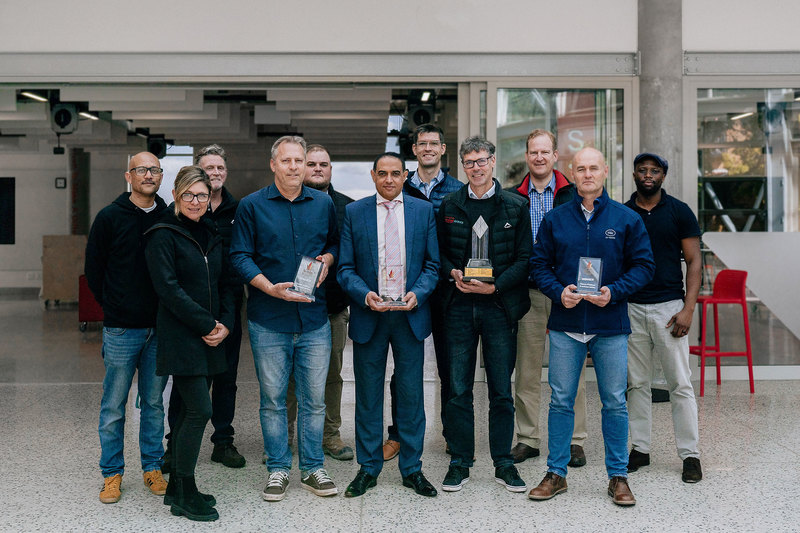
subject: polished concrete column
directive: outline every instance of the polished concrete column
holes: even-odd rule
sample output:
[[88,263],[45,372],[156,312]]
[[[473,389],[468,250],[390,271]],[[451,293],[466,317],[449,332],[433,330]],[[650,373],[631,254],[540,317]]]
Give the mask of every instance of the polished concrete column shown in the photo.
[[640,81],[640,150],[658,153],[668,160],[670,169],[665,187],[670,194],[680,198],[682,194],[682,177],[680,173],[682,166],[682,86],[683,64],[682,35],[682,0],[638,0],[638,41],[641,58]]

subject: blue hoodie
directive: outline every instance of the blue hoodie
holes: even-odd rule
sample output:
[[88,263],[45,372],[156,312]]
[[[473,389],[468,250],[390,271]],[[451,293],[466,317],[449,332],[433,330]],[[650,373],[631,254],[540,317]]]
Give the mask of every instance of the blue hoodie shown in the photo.
[[[604,189],[602,195],[595,199],[593,217],[587,222],[581,209],[582,198],[576,193],[574,200],[551,210],[545,215],[534,243],[532,262],[533,276],[539,288],[553,303],[547,328],[556,331],[605,335],[629,334],[631,330],[627,310],[627,298],[647,284],[654,275],[655,265],[648,235],[640,216],[630,209],[610,199]],[[567,309],[561,303],[561,295],[565,286],[576,283],[578,267],[580,257],[596,257],[602,259],[601,286],[607,286],[611,293],[611,301],[603,308],[582,300],[575,308]]]

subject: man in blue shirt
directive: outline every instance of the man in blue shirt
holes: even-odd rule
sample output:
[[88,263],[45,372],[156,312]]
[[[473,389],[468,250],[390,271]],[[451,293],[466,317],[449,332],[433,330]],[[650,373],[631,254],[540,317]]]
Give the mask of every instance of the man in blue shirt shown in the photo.
[[[288,443],[286,396],[290,374],[294,373],[299,407],[298,431],[300,435],[299,460],[303,487],[320,496],[336,495],[338,490],[323,467],[324,458],[322,443],[325,414],[324,392],[330,357],[331,341],[324,288],[320,286],[337,259],[339,236],[333,202],[328,194],[303,186],[306,158],[306,142],[298,136],[283,136],[272,146],[270,166],[275,175],[275,183],[241,199],[235,218],[231,247],[231,263],[237,274],[251,285],[247,307],[249,333],[260,390],[260,415],[269,479],[262,496],[266,501],[281,501],[285,494],[293,458]],[[314,300],[289,290],[304,255],[323,262]]]
[[[554,209],[545,215],[536,237],[532,259],[534,278],[541,291],[553,301],[548,324],[550,339],[549,383],[552,390],[548,421],[548,471],[541,483],[528,494],[532,500],[547,500],[567,490],[566,476],[574,423],[574,405],[579,379],[588,349],[592,354],[602,406],[602,426],[605,445],[605,463],[609,479],[608,492],[616,505],[633,506],[636,502],[627,482],[627,453],[628,419],[625,395],[627,383],[627,338],[631,331],[627,310],[627,298],[650,282],[655,266],[648,236],[641,218],[629,209],[610,199],[604,188],[608,167],[601,152],[593,148],[583,148],[573,159],[573,176],[577,194],[572,201]],[[578,293],[579,265],[589,260],[594,264],[597,285],[592,292]]]

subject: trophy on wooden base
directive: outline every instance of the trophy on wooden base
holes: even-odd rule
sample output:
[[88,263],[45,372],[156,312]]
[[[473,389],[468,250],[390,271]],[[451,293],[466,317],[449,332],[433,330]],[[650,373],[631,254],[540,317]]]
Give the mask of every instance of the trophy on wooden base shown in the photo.
[[486,282],[494,282],[493,269],[492,264],[489,258],[488,247],[488,226],[481,215],[472,228],[472,254],[464,270],[463,281],[467,282],[474,279],[475,280]]

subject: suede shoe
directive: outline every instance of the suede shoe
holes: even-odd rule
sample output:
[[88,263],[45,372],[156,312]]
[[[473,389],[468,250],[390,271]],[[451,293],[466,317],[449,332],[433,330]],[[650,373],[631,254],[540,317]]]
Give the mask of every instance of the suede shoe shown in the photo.
[[538,486],[532,489],[528,495],[529,499],[539,501],[548,500],[559,494],[567,491],[567,483],[565,478],[552,472],[547,472],[545,476]]
[[382,449],[384,461],[388,461],[395,458],[399,454],[400,448],[400,443],[394,440],[388,439],[384,444]]
[[621,506],[632,506],[636,504],[636,501],[628,484],[627,478],[623,477],[612,477],[609,482],[608,493],[612,498],[614,504]]
[[152,494],[162,496],[166,493],[167,483],[164,479],[161,470],[154,470],[152,471],[143,473],[143,478],[145,486],[150,490]]
[[104,478],[104,486],[99,495],[99,498],[102,503],[117,503],[121,497],[121,488],[122,474],[116,474]]
[[241,468],[245,466],[246,460],[238,451],[232,443],[226,443],[224,444],[215,444],[213,450],[211,457],[211,461],[223,464],[225,466],[231,468]]
[[189,519],[195,521],[214,521],[219,518],[219,514],[200,494],[196,486],[195,480],[194,476],[182,478],[175,476],[175,498],[170,507],[171,514],[178,516],[184,516]]
[[506,465],[495,469],[495,481],[504,486],[509,492],[525,492],[526,488],[526,484],[521,478],[516,467],[513,465]]
[[324,468],[320,468],[301,478],[301,486],[319,496],[326,497],[338,494],[338,489]]
[[642,453],[632,448],[629,455],[629,461],[627,467],[627,472],[633,472],[637,471],[641,467],[646,466],[650,464],[650,455],[648,454]]
[[348,461],[354,459],[354,452],[352,447],[345,445],[340,438],[337,438],[327,442],[323,442],[323,452],[331,457],[331,458],[342,461]]
[[527,445],[523,443],[519,442],[512,448],[511,452],[515,464],[521,463],[530,458],[536,457],[540,455],[539,449]]
[[348,486],[345,493],[345,497],[358,497],[364,495],[368,489],[376,486],[377,482],[377,478],[367,473],[363,470],[359,470],[356,476]]
[[584,466],[587,462],[585,454],[582,446],[578,445],[570,445],[570,460],[568,466],[576,468]]
[[435,497],[438,493],[431,483],[427,480],[421,470],[411,474],[408,476],[403,477],[403,486],[406,487],[413,488],[416,493],[422,496],[429,497]]
[[686,483],[695,483],[702,480],[702,471],[699,459],[694,457],[688,457],[683,462],[682,481]]
[[284,498],[289,481],[289,474],[285,471],[275,471],[269,474],[268,481],[262,493],[262,496],[265,501],[272,501],[270,502],[280,501]]
[[457,465],[453,465],[451,464],[445,477],[442,484],[442,489],[447,492],[455,492],[460,490],[469,480],[469,468]]

